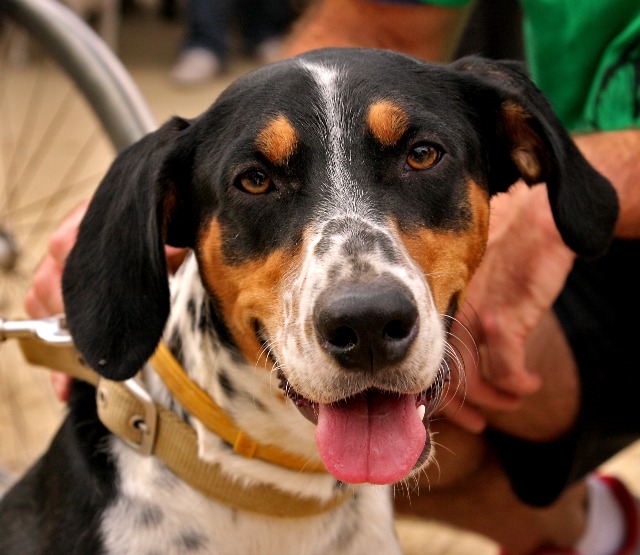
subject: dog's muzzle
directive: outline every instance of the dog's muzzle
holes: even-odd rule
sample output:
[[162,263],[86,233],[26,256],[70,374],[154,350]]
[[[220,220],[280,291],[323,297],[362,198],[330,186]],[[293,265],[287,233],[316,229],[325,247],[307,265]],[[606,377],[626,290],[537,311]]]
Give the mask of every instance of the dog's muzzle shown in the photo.
[[279,372],[282,387],[304,416],[316,424],[316,441],[322,461],[331,473],[343,482],[387,484],[401,480],[426,460],[431,448],[428,430],[429,418],[438,404],[442,384],[437,378],[432,385],[419,393],[403,391],[404,363],[413,364],[409,359],[419,333],[420,317],[415,297],[405,285],[389,276],[375,279],[343,283],[328,288],[320,294],[314,305],[312,320],[318,344],[345,374],[348,382],[361,383],[362,387],[345,394],[345,398],[329,403],[319,403],[305,398],[291,387],[283,371]]

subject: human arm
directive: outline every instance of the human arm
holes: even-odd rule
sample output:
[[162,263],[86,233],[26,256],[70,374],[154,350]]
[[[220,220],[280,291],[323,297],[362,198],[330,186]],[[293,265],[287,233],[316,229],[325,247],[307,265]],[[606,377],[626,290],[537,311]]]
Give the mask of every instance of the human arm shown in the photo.
[[620,204],[620,214],[616,228],[616,237],[627,239],[640,239],[640,129],[625,130],[584,134],[575,137],[576,144],[589,162],[601,173],[610,180],[617,192]]
[[282,55],[288,57],[321,47],[370,47],[390,49],[431,61],[443,61],[449,59],[466,22],[468,8],[450,8],[433,5],[421,5],[409,3],[391,3],[368,0],[320,0],[312,3],[305,13],[295,25],[286,42]]

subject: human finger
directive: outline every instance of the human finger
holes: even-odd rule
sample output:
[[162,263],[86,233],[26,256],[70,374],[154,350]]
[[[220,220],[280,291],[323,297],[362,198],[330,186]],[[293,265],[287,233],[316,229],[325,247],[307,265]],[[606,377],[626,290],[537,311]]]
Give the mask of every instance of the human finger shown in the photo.
[[437,410],[437,414],[445,417],[451,422],[472,433],[479,433],[483,432],[487,425],[487,420],[481,411],[471,404],[465,402],[464,398],[456,394],[444,396]]
[[61,313],[64,311],[61,285],[62,273],[62,267],[51,255],[47,255],[42,262],[36,271],[32,280],[30,287],[25,296],[24,301],[24,307],[27,313],[34,318],[42,318]]
[[89,200],[86,200],[72,210],[53,233],[49,241],[49,255],[57,261],[62,267],[68,256],[76,241],[79,227],[82,220],[88,208]]
[[59,400],[63,402],[67,402],[69,393],[71,378],[68,376],[59,372],[51,372],[51,382],[55,393]]
[[490,366],[487,346],[483,343],[478,342],[474,337],[482,337],[478,332],[474,333],[471,326],[464,325],[458,320],[452,325],[449,343],[451,351],[449,359],[450,381],[449,389],[450,395],[457,395],[466,405],[473,404],[478,408],[492,410],[516,410],[520,404],[520,398],[511,392],[501,390],[485,378],[489,375],[488,367]]
[[484,382],[498,391],[520,397],[528,396],[538,391],[542,384],[540,376],[527,368],[525,361],[525,342],[526,338],[524,334],[520,336],[514,332],[513,327],[509,329],[501,329],[497,327],[487,326],[484,331],[484,338],[486,342],[483,346],[484,352],[482,357],[483,361],[481,376]]

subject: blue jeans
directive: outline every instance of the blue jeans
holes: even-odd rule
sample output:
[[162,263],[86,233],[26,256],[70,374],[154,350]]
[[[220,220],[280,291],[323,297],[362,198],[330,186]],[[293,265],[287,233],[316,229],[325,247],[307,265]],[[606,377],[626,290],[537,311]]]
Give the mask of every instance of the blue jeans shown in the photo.
[[294,15],[290,0],[187,0],[186,15],[187,34],[181,46],[182,50],[197,47],[205,48],[215,53],[223,64],[229,57],[229,33],[235,21],[239,21],[239,29],[242,35],[245,49],[250,52],[253,48],[269,38],[283,34],[293,19]]

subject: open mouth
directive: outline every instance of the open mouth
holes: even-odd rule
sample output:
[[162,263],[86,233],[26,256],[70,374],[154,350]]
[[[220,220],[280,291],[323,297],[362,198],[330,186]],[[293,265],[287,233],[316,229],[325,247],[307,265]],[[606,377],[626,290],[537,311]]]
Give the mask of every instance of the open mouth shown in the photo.
[[[340,481],[347,483],[391,484],[402,480],[425,462],[431,451],[429,420],[438,405],[445,380],[449,377],[444,370],[449,367],[444,363],[437,378],[430,387],[418,393],[405,394],[376,388],[369,388],[354,395],[332,403],[319,403],[306,398],[293,389],[272,351],[268,351],[278,369],[279,386],[306,418],[316,425],[315,437],[320,456],[327,470]],[[256,336],[266,351],[269,343],[262,326],[256,321],[255,326]]]
[[[304,417],[314,424],[318,425],[319,408],[320,404],[305,398],[292,388],[281,369],[278,370],[277,374],[280,381],[279,386],[294,403]],[[415,399],[415,407],[421,421],[428,425],[429,418],[433,413],[440,399],[441,382],[437,382],[427,389],[417,394],[412,395]],[[403,394],[385,391],[372,388],[359,393],[352,397],[341,400],[332,404],[339,405],[347,405],[355,399],[369,399],[378,395],[387,395],[391,397],[401,398]]]
[[421,465],[430,453],[429,419],[438,405],[443,384],[439,379],[429,388],[417,394],[404,394],[371,388],[352,396],[330,404],[317,403],[305,398],[293,389],[283,373],[279,370],[280,386],[304,416],[316,425],[316,441],[323,463],[336,478],[349,483],[360,483],[389,484],[403,479],[416,467]]

